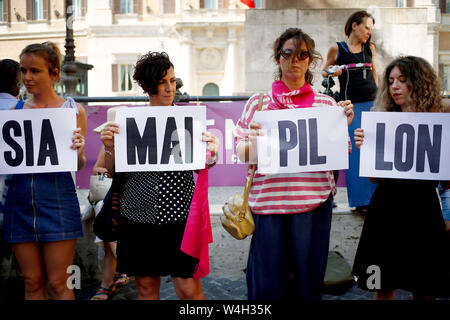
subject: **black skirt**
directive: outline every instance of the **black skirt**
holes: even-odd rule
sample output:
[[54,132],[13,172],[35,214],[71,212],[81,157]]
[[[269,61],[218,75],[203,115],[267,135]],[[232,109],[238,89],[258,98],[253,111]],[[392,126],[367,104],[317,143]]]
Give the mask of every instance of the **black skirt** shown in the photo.
[[[354,261],[353,272],[358,278],[358,286],[363,289],[372,291],[401,289],[423,295],[440,296],[448,296],[450,289],[450,243],[449,238],[445,231],[445,225],[436,188],[437,183],[431,181],[398,179],[381,179],[373,195],[371,200]],[[372,265],[379,269],[379,282],[376,281],[376,272]]]
[[181,243],[184,232],[186,221],[174,224],[160,225],[162,226],[145,223],[138,223],[130,220],[122,216],[119,221],[119,237],[117,243],[117,272],[125,273],[131,276],[146,276],[157,277],[169,275],[173,277],[187,278],[191,278],[198,266],[199,260],[188,255],[180,250]]

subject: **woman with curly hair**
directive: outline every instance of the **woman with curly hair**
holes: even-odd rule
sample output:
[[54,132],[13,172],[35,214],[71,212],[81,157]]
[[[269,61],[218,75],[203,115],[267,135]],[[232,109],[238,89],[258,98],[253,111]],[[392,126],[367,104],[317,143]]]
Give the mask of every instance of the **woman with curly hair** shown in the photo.
[[[177,296],[181,299],[205,299],[200,280],[193,276],[199,264],[199,260],[187,254],[180,249],[194,192],[195,185],[192,171],[150,171],[146,172],[126,172],[119,206],[120,210],[119,233],[117,244],[117,271],[135,277],[139,300],[158,300],[160,296],[160,290],[161,276],[171,276]],[[136,63],[133,78],[149,96],[150,106],[172,106],[176,90],[176,81],[173,64],[165,52],[151,52],[141,57]],[[105,166],[110,176],[114,173],[114,135],[118,133],[120,128],[113,122],[108,122],[101,132],[101,139],[104,145],[105,161]],[[219,139],[208,132],[204,132],[201,140],[207,142],[207,147],[214,158],[219,148]]]
[[[437,192],[438,181],[383,178],[368,178],[373,182],[378,184],[371,200],[354,261],[353,272],[358,278],[358,286],[366,290],[375,291],[374,299],[393,299],[395,288],[411,291],[415,299],[422,299],[448,295],[450,287],[450,250],[449,239],[446,235],[444,222]],[[418,57],[408,56],[398,58],[391,62],[386,69],[378,94],[373,111],[396,112],[443,112],[443,106],[440,95],[440,84],[432,67],[427,61]],[[364,140],[364,129],[358,128],[354,133],[356,147],[360,148]],[[378,272],[379,286],[375,282],[374,272]]]

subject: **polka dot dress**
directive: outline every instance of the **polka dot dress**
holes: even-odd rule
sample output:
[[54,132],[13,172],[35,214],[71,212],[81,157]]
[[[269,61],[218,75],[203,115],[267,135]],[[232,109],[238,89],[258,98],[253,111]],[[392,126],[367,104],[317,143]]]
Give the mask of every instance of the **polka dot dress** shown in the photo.
[[123,194],[120,201],[120,210],[122,215],[128,219],[140,223],[147,223],[155,225],[163,225],[180,223],[186,221],[195,187],[192,171],[169,171],[167,172],[132,172],[126,173],[126,181],[123,190]]

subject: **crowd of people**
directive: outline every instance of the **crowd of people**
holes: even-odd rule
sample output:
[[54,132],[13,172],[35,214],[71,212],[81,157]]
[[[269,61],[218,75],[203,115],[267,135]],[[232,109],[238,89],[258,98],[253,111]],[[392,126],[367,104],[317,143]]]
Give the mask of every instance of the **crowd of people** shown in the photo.
[[[361,112],[449,112],[449,100],[440,98],[441,86],[436,73],[428,62],[420,57],[406,56],[397,58],[389,64],[380,79],[375,68],[375,45],[370,41],[375,20],[367,11],[357,11],[348,18],[344,29],[347,39],[330,46],[322,73],[324,77],[338,77],[340,86],[338,101],[313,89],[313,72],[322,59],[313,39],[300,28],[287,28],[273,42],[273,60],[278,70],[269,92],[263,94],[261,111],[317,107],[340,109],[347,119],[349,138],[349,169],[345,171],[349,205],[365,216],[364,224],[353,267],[359,288],[375,292],[374,299],[392,299],[396,288],[411,291],[416,299],[429,299],[450,295],[450,233],[449,182],[391,178],[367,178],[359,176],[360,149],[364,142],[364,130],[361,126]],[[196,187],[193,171],[159,171],[115,172],[115,136],[122,130],[116,122],[110,121],[101,127],[100,138],[102,144],[93,172],[120,181],[119,218],[117,222],[120,227],[117,242],[100,241],[105,253],[101,286],[92,300],[111,300],[119,287],[127,284],[130,276],[135,278],[139,300],[159,299],[161,276],[170,275],[177,295],[181,299],[205,299],[200,279],[194,276],[200,260],[184,252],[181,247]],[[333,201],[337,176],[330,171],[287,174],[255,174],[248,201],[255,223],[249,251],[246,278],[249,300],[277,300],[286,299],[321,300],[329,247]],[[81,217],[73,176],[70,172],[0,175],[0,185],[5,192],[0,211],[4,214],[3,241],[11,244],[22,274],[25,286],[25,300],[47,299],[47,282],[52,299],[74,299],[74,292],[67,285],[67,268],[72,264],[76,239],[83,236]],[[79,170],[85,166],[86,113],[84,107],[69,97],[63,98],[55,92],[54,85],[60,79],[61,59],[57,46],[50,42],[29,45],[21,51],[19,63],[8,59],[0,60],[0,110],[71,108],[76,112],[76,128],[73,132],[71,149],[76,150]],[[135,63],[133,78],[149,97],[150,106],[173,106],[176,89],[175,67],[165,52],[148,52]],[[237,155],[242,162],[257,163],[257,137],[263,135],[263,127],[254,120],[261,94],[254,94],[247,102],[234,128]],[[220,146],[219,139],[209,132],[203,132],[201,140],[208,149],[205,168],[213,167]],[[381,285],[375,288],[368,286],[368,266],[379,266],[382,278]],[[28,98],[25,102],[18,99],[20,83],[26,87]]]

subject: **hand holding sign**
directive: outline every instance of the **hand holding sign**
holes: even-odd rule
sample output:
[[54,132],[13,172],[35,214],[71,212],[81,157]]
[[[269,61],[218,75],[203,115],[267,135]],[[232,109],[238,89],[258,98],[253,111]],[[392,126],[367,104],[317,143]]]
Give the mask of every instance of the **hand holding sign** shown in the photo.
[[353,105],[350,100],[344,100],[346,101],[341,101],[337,103],[340,107],[344,108],[344,112],[347,118],[347,123],[349,127],[354,117]]
[[364,141],[364,130],[361,128],[357,128],[356,130],[355,128],[354,134],[355,146],[359,149],[360,149]]

